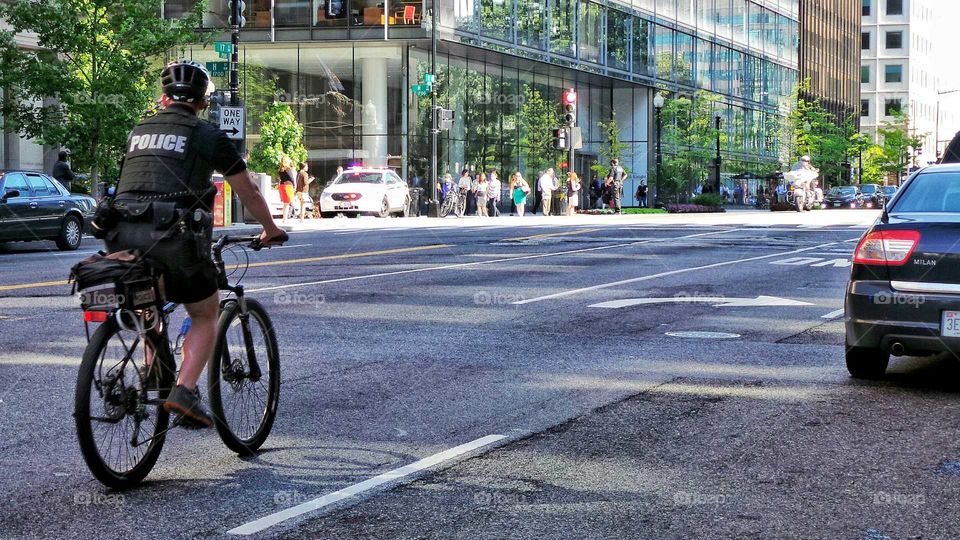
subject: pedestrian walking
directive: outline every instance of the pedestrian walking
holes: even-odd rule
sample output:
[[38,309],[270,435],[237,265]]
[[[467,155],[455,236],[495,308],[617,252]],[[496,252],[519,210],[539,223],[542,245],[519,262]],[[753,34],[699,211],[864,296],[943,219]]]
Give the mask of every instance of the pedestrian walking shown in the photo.
[[542,202],[542,209],[543,215],[547,216],[550,215],[551,211],[552,196],[557,187],[553,169],[549,167],[539,179],[538,184],[538,189]]
[[613,180],[613,193],[612,191],[614,212],[618,214],[622,211],[621,201],[623,196],[623,187],[628,175],[623,167],[620,166],[618,157],[611,160],[611,168],[610,175]]
[[488,208],[487,204],[488,200],[487,191],[488,185],[486,175],[482,172],[477,175],[475,192],[477,216],[480,217],[487,217],[488,213]]
[[573,216],[579,206],[580,194],[582,187],[581,182],[577,174],[571,171],[567,173],[567,192],[566,192],[568,204],[567,205],[567,216]]
[[58,161],[53,165],[51,176],[64,186],[67,190],[72,192],[73,188],[72,184],[76,177],[68,161],[69,157],[69,153],[66,151],[60,151],[58,155]]
[[294,191],[297,175],[293,168],[292,160],[285,156],[281,158],[278,172],[279,182],[278,190],[282,204],[282,221],[286,224],[289,215],[294,196]]
[[638,206],[641,208],[648,208],[647,199],[647,192],[648,188],[647,184],[647,180],[645,178],[640,181],[636,191],[635,196],[638,202]]
[[531,190],[528,184],[519,171],[512,174],[510,182],[511,192],[511,197],[516,207],[517,212],[520,217],[524,216],[527,197]]
[[296,181],[295,192],[295,197],[299,205],[299,220],[302,224],[305,218],[306,202],[310,198],[309,191],[309,187],[315,178],[309,175],[309,167],[307,162],[302,162],[300,168]]
[[470,194],[473,184],[473,180],[468,169],[464,168],[458,181],[458,187],[460,190],[460,195],[466,198],[466,201],[464,215],[469,214],[471,208],[470,205]]
[[487,188],[488,210],[488,215],[491,217],[497,217],[501,214],[499,208],[502,195],[502,184],[496,170],[491,170]]

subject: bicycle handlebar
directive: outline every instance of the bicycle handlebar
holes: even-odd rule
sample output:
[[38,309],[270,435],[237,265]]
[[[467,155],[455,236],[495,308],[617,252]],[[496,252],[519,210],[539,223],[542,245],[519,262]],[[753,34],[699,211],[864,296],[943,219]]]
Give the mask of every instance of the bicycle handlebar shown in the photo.
[[[219,254],[225,246],[236,244],[247,244],[249,248],[258,251],[266,247],[261,240],[259,235],[247,236],[229,236],[225,235],[218,238],[213,247],[213,252]],[[281,231],[281,234],[267,240],[271,242],[279,242],[281,245],[289,240],[289,236],[285,231]]]

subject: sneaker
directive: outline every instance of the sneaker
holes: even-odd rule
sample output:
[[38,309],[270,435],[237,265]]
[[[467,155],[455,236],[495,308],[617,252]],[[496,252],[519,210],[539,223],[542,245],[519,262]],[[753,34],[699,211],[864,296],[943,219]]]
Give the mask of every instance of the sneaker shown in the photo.
[[192,390],[180,385],[176,385],[165,402],[164,407],[166,410],[177,414],[176,423],[189,428],[209,428],[213,426],[213,419],[201,404],[199,394],[196,390]]

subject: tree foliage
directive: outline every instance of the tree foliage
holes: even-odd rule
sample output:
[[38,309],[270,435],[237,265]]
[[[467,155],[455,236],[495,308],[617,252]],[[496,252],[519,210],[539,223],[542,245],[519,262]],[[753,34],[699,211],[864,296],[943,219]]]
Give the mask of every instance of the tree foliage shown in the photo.
[[560,124],[561,111],[559,103],[549,102],[542,97],[539,91],[528,84],[524,84],[522,91],[523,100],[520,105],[519,116],[519,122],[521,130],[520,144],[527,149],[528,162],[526,165],[529,172],[542,171],[555,165],[557,153],[552,144],[553,137],[552,130]]
[[[70,148],[75,168],[90,171],[95,182],[103,171],[109,176],[115,175],[124,150],[127,134],[152,106],[158,94],[157,82],[164,53],[200,39],[194,29],[199,27],[206,2],[200,2],[181,20],[167,20],[160,18],[162,0],[21,0],[5,5],[0,3],[0,19],[5,19],[12,30],[0,33],[0,86],[7,93],[2,108],[4,128],[39,143]],[[13,37],[20,33],[35,33],[41,49],[19,48]]]
[[909,134],[909,116],[902,112],[895,116],[893,121],[884,122],[878,129],[880,144],[875,165],[883,174],[898,179],[914,161],[915,152],[919,152],[925,134]]
[[616,115],[613,111],[611,120],[605,122],[600,120],[597,124],[605,141],[598,147],[599,160],[591,166],[591,170],[595,172],[600,177],[604,178],[610,173],[610,168],[609,163],[615,158],[620,160],[625,172],[629,173],[631,171],[623,164],[627,161],[625,158],[629,157],[629,153],[630,145],[621,141],[620,136],[621,131],[615,119]]
[[261,172],[273,172],[278,171],[282,158],[287,157],[293,161],[296,166],[307,159],[308,155],[303,143],[304,133],[304,127],[299,123],[290,107],[285,104],[273,103],[261,117],[260,134],[261,138],[251,153],[250,165],[253,170]]
[[728,137],[724,130],[717,130],[715,124],[715,111],[721,96],[709,92],[698,91],[692,99],[685,96],[666,99],[662,111],[663,130],[661,135],[664,154],[662,159],[663,177],[658,185],[662,191],[660,200],[678,200],[683,197],[697,185],[705,181],[715,152],[714,148],[718,137],[722,146],[726,145]]

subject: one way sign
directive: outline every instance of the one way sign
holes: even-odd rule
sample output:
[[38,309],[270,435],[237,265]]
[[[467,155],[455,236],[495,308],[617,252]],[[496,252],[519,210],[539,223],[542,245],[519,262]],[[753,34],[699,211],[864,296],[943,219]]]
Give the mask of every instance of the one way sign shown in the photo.
[[225,106],[221,108],[219,120],[219,126],[228,136],[231,140],[244,140],[245,136],[245,108],[241,106],[234,107],[232,106]]

